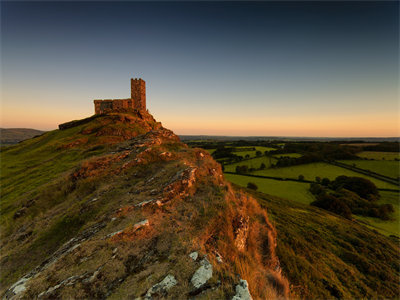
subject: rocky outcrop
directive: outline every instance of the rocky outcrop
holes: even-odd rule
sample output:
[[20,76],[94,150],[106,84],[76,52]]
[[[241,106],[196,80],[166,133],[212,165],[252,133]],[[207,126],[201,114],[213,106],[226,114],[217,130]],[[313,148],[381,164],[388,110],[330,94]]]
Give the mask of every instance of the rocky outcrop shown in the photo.
[[239,283],[236,287],[236,293],[232,299],[233,300],[252,300],[252,298],[250,292],[248,288],[248,284],[246,280],[242,280],[242,278]]
[[161,282],[151,287],[147,292],[144,298],[145,300],[149,300],[153,299],[154,296],[161,297],[166,296],[168,290],[175,286],[178,283],[173,275],[167,275]]
[[[234,190],[224,179],[220,165],[204,150],[187,148],[173,132],[166,129],[144,112],[140,117],[134,114],[118,114],[102,115],[80,126],[79,138],[85,137],[95,146],[93,151],[87,143],[77,143],[77,136],[65,137],[69,131],[62,132],[62,142],[50,141],[61,151],[56,155],[71,155],[65,144],[80,150],[86,154],[60,180],[38,190],[31,199],[27,195],[20,203],[32,202],[14,220],[20,224],[3,243],[6,253],[15,259],[23,260],[24,256],[14,250],[19,238],[27,230],[32,233],[24,239],[24,249],[35,247],[47,252],[47,239],[38,240],[38,232],[55,240],[51,254],[44,259],[36,253],[24,253],[24,255],[36,255],[33,270],[13,285],[10,281],[7,286],[11,286],[5,294],[7,298],[73,298],[104,299],[111,296],[117,297],[156,299],[167,297],[173,299],[186,299],[203,295],[211,299],[231,297],[236,291],[235,299],[251,299],[248,285],[241,282],[238,286],[226,284],[238,274],[253,286],[253,282],[268,286],[270,281],[268,276],[276,266],[277,259],[274,251],[276,234],[265,213],[254,199]],[[8,266],[9,274],[20,272],[18,267],[2,259],[2,266]],[[266,296],[262,290],[257,289],[251,293],[257,299]],[[67,244],[64,239],[58,245],[59,232],[69,234]],[[97,150],[106,149],[95,155]]]
[[196,271],[192,277],[191,280],[192,285],[197,289],[201,288],[212,276],[213,272],[212,264],[211,266],[210,262],[206,259],[208,258],[204,258],[200,263],[201,265]]

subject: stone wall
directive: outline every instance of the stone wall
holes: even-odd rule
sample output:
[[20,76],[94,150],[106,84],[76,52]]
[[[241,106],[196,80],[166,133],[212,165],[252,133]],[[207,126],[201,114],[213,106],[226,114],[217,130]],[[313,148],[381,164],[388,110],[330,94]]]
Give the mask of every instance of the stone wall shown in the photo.
[[99,114],[104,113],[115,111],[131,110],[135,109],[134,105],[134,101],[131,99],[108,99],[104,100],[94,100],[95,110],[95,114]]
[[95,110],[95,114],[101,114],[111,112],[118,112],[129,111],[133,110],[146,111],[146,100],[145,81],[139,78],[140,79],[134,78],[136,79],[131,79],[131,99],[112,99],[98,100],[94,100]]

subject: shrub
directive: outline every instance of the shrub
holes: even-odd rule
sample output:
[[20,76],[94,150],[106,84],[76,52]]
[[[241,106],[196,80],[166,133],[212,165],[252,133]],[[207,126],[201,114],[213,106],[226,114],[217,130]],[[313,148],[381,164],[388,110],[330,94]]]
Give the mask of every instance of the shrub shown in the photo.
[[337,177],[332,183],[332,188],[336,190],[343,188],[354,192],[361,197],[365,199],[368,199],[372,201],[379,198],[379,193],[377,188],[374,183],[367,179],[359,177],[348,177],[343,175]]
[[328,178],[324,178],[321,180],[321,184],[325,186],[328,186],[330,184],[330,180]]
[[347,206],[345,202],[331,195],[325,194],[321,194],[323,195],[318,196],[316,201],[312,202],[311,205],[316,206],[335,213],[344,217],[348,219],[351,219],[351,211],[349,207]]
[[320,184],[312,183],[311,182],[309,190],[314,195],[326,194],[324,193],[326,193],[326,189],[322,186]]
[[247,188],[254,190],[257,190],[258,188],[258,186],[254,183],[250,182],[247,184]]
[[241,166],[236,166],[236,173],[241,174],[247,173],[249,169],[247,165],[243,165]]

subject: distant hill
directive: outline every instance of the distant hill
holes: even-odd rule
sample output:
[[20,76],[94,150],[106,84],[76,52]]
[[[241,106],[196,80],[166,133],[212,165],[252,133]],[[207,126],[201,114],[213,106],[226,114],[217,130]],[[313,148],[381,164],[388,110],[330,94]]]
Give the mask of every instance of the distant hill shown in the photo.
[[45,131],[35,130],[37,129],[23,128],[0,128],[0,144],[3,145],[8,145],[15,144],[19,142],[36,136],[45,133]]
[[224,136],[202,135],[178,135],[181,140],[186,142],[191,141],[237,141],[241,140],[246,141],[271,141],[275,140],[284,141],[324,141],[322,142],[331,141],[340,141],[353,143],[356,142],[395,142],[399,141],[399,137],[302,137],[280,136]]

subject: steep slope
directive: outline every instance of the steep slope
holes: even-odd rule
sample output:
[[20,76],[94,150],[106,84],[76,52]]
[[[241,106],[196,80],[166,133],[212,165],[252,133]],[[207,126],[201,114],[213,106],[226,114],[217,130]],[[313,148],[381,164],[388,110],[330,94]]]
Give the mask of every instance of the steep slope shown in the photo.
[[47,299],[62,298],[108,298],[112,299],[135,298],[149,299],[156,298],[181,299],[191,298],[222,299],[251,299],[278,298],[288,296],[288,282],[281,276],[279,260],[275,252],[276,242],[276,231],[269,221],[266,213],[252,197],[236,191],[224,180],[220,166],[204,150],[187,148],[171,131],[164,128],[147,113],[114,113],[76,121],[56,130],[1,151],[1,197],[1,292],[6,299],[35,298]]
[[280,259],[283,274],[287,277],[295,294],[306,299],[398,299],[400,294],[400,286],[399,282],[400,270],[399,266],[400,258],[399,240],[395,238],[391,239],[354,221],[346,219],[319,208],[245,189],[249,193],[259,201],[262,206],[267,208],[272,222],[278,233],[277,253]]

